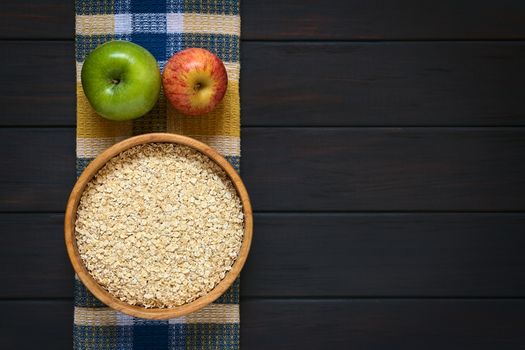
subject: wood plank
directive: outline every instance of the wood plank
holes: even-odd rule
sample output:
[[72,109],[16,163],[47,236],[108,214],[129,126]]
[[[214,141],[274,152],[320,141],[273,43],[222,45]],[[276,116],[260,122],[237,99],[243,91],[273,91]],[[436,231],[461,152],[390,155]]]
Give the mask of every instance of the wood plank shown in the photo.
[[[525,8],[523,2],[518,0],[488,1],[465,0],[460,2],[451,0],[422,2],[414,0],[364,2],[356,0],[330,0],[321,2],[312,0],[291,0],[267,2],[252,0],[244,0],[241,5],[242,15],[242,37],[247,40],[304,39],[342,40],[347,39],[487,39],[521,39],[525,37]],[[31,1],[3,0],[0,6],[0,31],[2,38],[49,38],[72,39],[74,31],[74,3],[66,0],[35,0]]]
[[23,129],[9,128],[0,130],[0,148],[3,153],[0,163],[0,168],[5,170],[0,173],[0,211],[6,212],[27,211],[64,211],[68,196],[75,180],[75,128],[49,128],[41,129],[27,128]]
[[72,39],[74,35],[74,1],[62,0],[3,0],[0,4],[0,38],[48,39]]
[[3,282],[0,292],[0,298],[32,298],[71,297],[73,292],[73,272],[65,248],[63,230],[63,214],[31,214],[0,214],[0,232],[3,243],[0,247],[0,263],[3,267],[0,271],[0,278]]
[[320,1],[312,0],[292,0],[268,2],[253,0],[242,2],[243,25],[242,30],[244,39],[320,39],[324,40],[389,39],[478,39],[523,38],[525,34],[525,4],[520,0],[487,1],[463,0],[428,1],[404,0],[394,2],[386,0],[379,1],[335,0]]
[[491,43],[481,42],[458,43],[444,42],[416,43],[245,43],[242,49],[243,66],[241,88],[243,118],[245,125],[276,126],[282,125],[359,126],[496,125],[525,125],[525,109],[522,99],[521,86],[525,78],[523,63],[525,59],[525,44],[520,42]]
[[[525,125],[525,106],[522,102],[522,83],[525,79],[525,70],[522,63],[525,59],[525,42],[488,42],[370,43],[257,43],[244,43],[242,50],[243,68],[241,82],[243,126],[382,126]],[[11,83],[0,86],[0,125],[75,125],[74,51],[73,43],[57,42],[2,42],[0,46],[0,74]]]
[[2,118],[1,125],[74,125],[76,121],[75,106],[75,70],[74,47],[73,43],[59,42],[36,42],[0,42],[0,73],[4,83],[0,85],[0,114]]
[[73,342],[72,332],[73,314],[73,306],[71,301],[33,301],[29,302],[23,301],[0,301],[0,305],[4,311],[0,317],[0,338],[2,341],[2,347],[6,349],[29,350],[37,349],[42,350],[54,350],[71,349]]
[[425,349],[430,350],[477,349],[516,349],[523,345],[525,325],[523,314],[525,310],[525,302],[521,300],[377,300],[326,301],[289,301],[285,300],[259,301],[249,301],[241,304],[241,336],[243,349],[349,349]]
[[253,247],[242,275],[242,295],[263,297],[274,296],[319,296],[342,297],[377,296],[384,297],[439,296],[485,297],[492,296],[525,296],[525,281],[520,277],[525,269],[525,239],[523,232],[525,225],[525,214],[370,214],[256,214]]
[[[267,349],[344,349],[349,347],[357,349],[407,349],[449,350],[518,349],[523,344],[525,324],[523,317],[525,310],[524,299],[504,300],[397,300],[363,299],[357,300],[250,300],[241,302],[241,347],[248,350]],[[15,302],[0,302],[3,311],[0,317],[0,338],[5,348],[23,350],[29,349],[54,350],[71,349],[72,337],[72,306],[70,301],[21,301]]]
[[[251,253],[242,275],[242,297],[358,297],[362,296],[387,297],[525,297],[525,281],[521,277],[525,267],[523,226],[525,228],[525,214],[360,214],[255,214],[255,233]],[[63,243],[63,216],[59,214],[33,214],[0,214],[0,228],[3,243],[0,247],[0,278],[3,282],[0,298],[67,298],[72,296],[72,273]]]
[[[522,160],[525,149],[525,128],[496,128],[242,128],[242,173],[256,211],[525,211],[525,164]],[[0,174],[0,180],[4,185],[0,190],[0,211],[62,211],[74,180],[74,128],[37,129],[33,128],[0,128],[0,147],[6,154],[0,161],[0,167],[10,170]]]
[[520,128],[244,128],[242,134],[242,173],[256,211],[264,211],[500,211],[525,209],[525,164],[521,161],[525,150],[525,130]]

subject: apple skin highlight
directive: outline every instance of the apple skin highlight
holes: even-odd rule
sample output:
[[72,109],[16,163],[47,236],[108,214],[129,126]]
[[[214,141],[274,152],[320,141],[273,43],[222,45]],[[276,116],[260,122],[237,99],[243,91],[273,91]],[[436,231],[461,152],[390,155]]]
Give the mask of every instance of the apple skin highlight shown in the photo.
[[167,63],[164,68],[163,77],[163,86],[166,97],[173,107],[182,113],[191,116],[196,116],[208,113],[214,109],[220,102],[223,98],[226,92],[228,81],[227,73],[223,63],[216,55],[204,49],[196,48],[191,48],[179,52],[172,57]]

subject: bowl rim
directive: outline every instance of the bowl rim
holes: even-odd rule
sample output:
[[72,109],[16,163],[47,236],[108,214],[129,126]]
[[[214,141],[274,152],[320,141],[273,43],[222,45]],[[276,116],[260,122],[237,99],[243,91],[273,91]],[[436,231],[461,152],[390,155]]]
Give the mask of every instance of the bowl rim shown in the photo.
[[[247,190],[239,175],[229,162],[212,147],[192,138],[178,134],[166,133],[149,133],[128,138],[110,147],[98,155],[84,170],[78,178],[72,190],[67,203],[64,221],[64,232],[65,242],[69,258],[74,269],[80,280],[94,296],[108,306],[116,310],[132,316],[148,319],[166,319],[184,316],[201,309],[219,298],[233,283],[238,276],[245,263],[250,249],[253,233],[253,214],[251,204]],[[190,147],[207,156],[222,168],[232,182],[238,194],[242,204],[244,216],[244,234],[238,257],[224,278],[207,294],[187,304],[171,308],[153,308],[149,309],[141,306],[133,306],[113,296],[98,284],[86,269],[78,251],[75,235],[75,225],[77,209],[82,193],[89,182],[108,161],[122,152],[130,148],[147,143],[172,143]]]

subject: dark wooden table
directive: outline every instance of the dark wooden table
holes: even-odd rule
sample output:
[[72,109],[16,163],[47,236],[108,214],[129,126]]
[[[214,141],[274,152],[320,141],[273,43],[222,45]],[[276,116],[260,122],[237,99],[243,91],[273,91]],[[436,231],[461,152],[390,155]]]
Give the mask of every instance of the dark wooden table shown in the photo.
[[[516,349],[525,347],[525,25],[525,2],[521,0],[410,0],[390,1],[324,0],[242,0],[242,173],[253,198],[256,225],[253,249],[242,280],[242,349]],[[0,233],[0,349],[71,349],[72,275],[61,236],[64,203],[75,178],[74,13],[72,0],[2,0],[0,7]]]

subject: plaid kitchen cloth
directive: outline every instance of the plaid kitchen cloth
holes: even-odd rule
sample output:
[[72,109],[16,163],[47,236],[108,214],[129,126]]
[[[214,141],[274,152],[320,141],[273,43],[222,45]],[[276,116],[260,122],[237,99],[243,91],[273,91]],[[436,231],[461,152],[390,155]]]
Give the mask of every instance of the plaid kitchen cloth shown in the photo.
[[[240,17],[239,12],[239,0],[200,1],[187,0],[76,0],[76,37],[77,143],[77,174],[81,173],[87,164],[102,151],[115,143],[134,135],[152,132],[170,132],[187,135],[210,145],[220,152],[239,170],[240,149],[239,58]],[[177,112],[167,103],[162,93],[156,107],[144,117],[128,122],[112,122],[98,116],[91,108],[82,90],[80,75],[83,62],[87,55],[99,45],[110,40],[128,40],[143,46],[155,56],[161,70],[168,59],[175,53],[186,48],[195,47],[205,48],[216,54],[225,64],[229,79],[227,92],[221,104],[208,115],[197,117],[187,117]],[[239,349],[239,281],[214,303],[203,309],[184,317],[161,321],[154,321],[135,318],[110,309],[95,298],[79,280],[75,278],[74,299],[74,350],[91,350],[108,349],[131,350]]]

